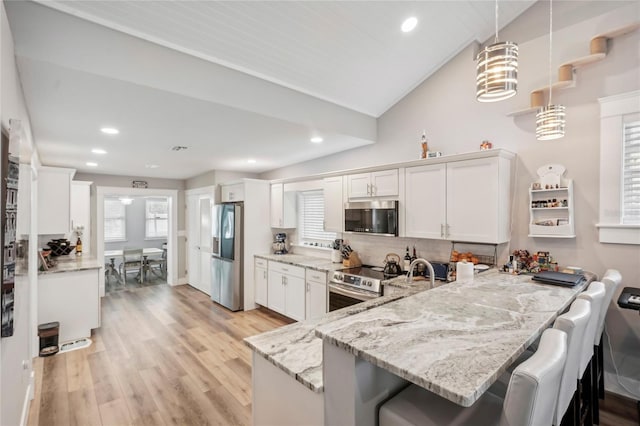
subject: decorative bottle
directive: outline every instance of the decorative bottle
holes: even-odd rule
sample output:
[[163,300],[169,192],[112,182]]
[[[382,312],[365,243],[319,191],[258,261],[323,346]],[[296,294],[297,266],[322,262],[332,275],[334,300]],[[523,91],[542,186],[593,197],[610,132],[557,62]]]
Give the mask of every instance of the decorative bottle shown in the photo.
[[409,252],[409,248],[407,245],[406,249],[406,253],[403,260],[403,270],[407,272],[409,271],[410,264],[411,262],[411,258]]
[[423,159],[427,158],[428,154],[428,145],[425,131],[423,129],[423,133],[422,135],[420,145],[421,143],[421,151],[420,158]]
[[78,237],[76,244],[76,249],[75,247],[76,253],[76,255],[81,255],[82,253],[82,242],[80,237]]

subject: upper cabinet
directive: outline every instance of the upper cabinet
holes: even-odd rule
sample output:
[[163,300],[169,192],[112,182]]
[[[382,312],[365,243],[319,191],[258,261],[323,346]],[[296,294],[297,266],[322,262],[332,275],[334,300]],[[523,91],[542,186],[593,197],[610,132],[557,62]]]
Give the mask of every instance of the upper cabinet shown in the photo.
[[237,184],[221,185],[221,192],[220,196],[221,198],[221,202],[231,202],[244,201],[245,196],[244,191],[244,184],[239,183]]
[[405,213],[405,236],[410,237],[440,239],[471,242],[494,243],[503,243],[509,241],[510,235],[511,158],[499,156],[488,157],[405,168],[406,188]]
[[53,234],[68,234],[71,230],[71,182],[75,173],[74,169],[50,167],[41,167],[38,172],[38,234],[50,235]]
[[345,177],[347,179],[348,195],[349,199],[377,197],[391,197],[398,196],[399,191],[398,178],[398,169],[393,169],[389,170],[377,171],[373,172],[349,175]]
[[343,192],[343,176],[335,176],[337,177],[323,178],[323,185],[324,209],[324,231],[337,232],[342,232],[344,223],[343,218],[344,213]]
[[285,192],[283,183],[275,183],[271,185],[271,196],[270,200],[271,206],[270,213],[271,223],[271,227],[276,228],[296,228],[296,196],[295,192]]

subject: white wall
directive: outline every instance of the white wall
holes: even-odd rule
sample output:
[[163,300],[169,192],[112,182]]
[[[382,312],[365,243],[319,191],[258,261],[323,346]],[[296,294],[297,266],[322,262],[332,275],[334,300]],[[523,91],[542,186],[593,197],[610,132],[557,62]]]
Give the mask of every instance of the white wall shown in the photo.
[[[287,178],[331,171],[417,159],[419,151],[418,139],[422,129],[426,129],[430,148],[448,154],[475,151],[483,140],[490,140],[496,147],[508,149],[518,154],[511,249],[547,250],[563,265],[579,265],[600,275],[608,268],[620,269],[624,280],[623,285],[640,287],[639,246],[599,244],[595,225],[598,221],[599,201],[599,113],[598,98],[640,89],[640,30],[620,37],[609,42],[609,55],[605,60],[578,70],[576,87],[554,95],[555,102],[564,104],[567,108],[567,135],[561,140],[538,142],[535,138],[535,114],[515,118],[507,117],[506,113],[528,107],[529,92],[544,85],[548,78],[548,2],[540,2],[533,6],[501,33],[501,38],[519,42],[519,94],[513,98],[499,103],[483,104],[475,101],[475,65],[472,46],[462,52],[378,119],[378,140],[376,144],[266,173],[260,177],[267,179]],[[555,27],[554,36],[554,65],[587,55],[590,39],[597,34],[620,27],[637,19],[640,13],[638,3],[620,2],[557,2],[554,6]],[[528,238],[528,187],[535,178],[537,167],[553,162],[565,164],[568,178],[574,178],[577,239]],[[607,320],[615,357],[623,376],[640,378],[640,324],[637,313],[619,309],[615,303],[609,307]],[[415,54],[428,54],[428,45],[425,50]],[[615,384],[609,381],[606,387],[613,388]],[[471,187],[482,182],[469,182]],[[613,371],[609,361],[606,369]]]
[[[32,308],[33,304],[31,298],[35,296],[35,281],[32,274],[16,277],[15,294],[14,335],[0,340],[0,425],[19,425],[28,399],[31,368],[30,341],[31,337]],[[25,139],[22,142],[20,149],[20,161],[26,163],[39,162],[32,140],[29,116],[25,104],[21,86],[18,77],[14,54],[14,45],[4,7],[4,3],[0,3],[0,119],[3,130],[9,130],[9,119],[17,119],[21,121]],[[18,211],[21,218],[29,218],[30,212]],[[24,178],[30,179],[30,175]]]

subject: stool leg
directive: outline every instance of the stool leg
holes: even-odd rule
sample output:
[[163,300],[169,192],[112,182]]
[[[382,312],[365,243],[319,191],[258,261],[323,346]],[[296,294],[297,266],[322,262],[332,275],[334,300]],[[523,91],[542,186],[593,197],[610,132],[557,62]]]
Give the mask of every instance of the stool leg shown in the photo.
[[598,382],[599,398],[604,400],[605,396],[604,377],[604,358],[603,339],[601,335],[600,343],[597,350],[598,356],[598,369],[599,371]]
[[[599,381],[598,372],[599,368],[598,367],[599,359],[594,355],[591,361],[591,375],[592,373],[591,382],[591,401],[593,421],[594,424],[599,424],[599,387],[598,385]],[[597,354],[598,348],[594,346],[594,354]]]

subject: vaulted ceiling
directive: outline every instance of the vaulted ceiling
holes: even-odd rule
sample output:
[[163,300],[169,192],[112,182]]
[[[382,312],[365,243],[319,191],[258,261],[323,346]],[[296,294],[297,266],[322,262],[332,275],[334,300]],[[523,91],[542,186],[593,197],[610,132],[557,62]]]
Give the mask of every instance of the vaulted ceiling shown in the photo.
[[[376,142],[376,118],[469,44],[488,39],[494,32],[494,1],[365,2],[315,1],[57,1],[27,2],[5,2],[18,57],[18,65],[38,149],[44,164],[73,167],[81,171],[127,175],[187,178],[212,169],[260,172]],[[504,26],[532,5],[533,1],[500,1],[500,27]],[[418,18],[417,28],[408,34],[400,31],[400,24],[410,15]],[[100,134],[100,127],[118,127],[120,134],[113,136]],[[312,136],[323,137],[323,143],[310,143]],[[107,154],[92,154],[94,147],[106,150]],[[172,146],[187,146],[188,150],[172,151]],[[99,163],[90,168],[86,162]]]

